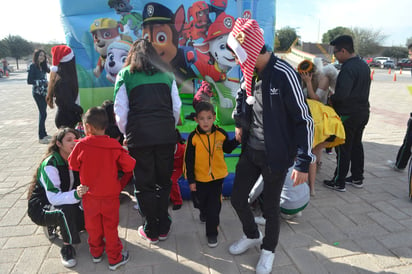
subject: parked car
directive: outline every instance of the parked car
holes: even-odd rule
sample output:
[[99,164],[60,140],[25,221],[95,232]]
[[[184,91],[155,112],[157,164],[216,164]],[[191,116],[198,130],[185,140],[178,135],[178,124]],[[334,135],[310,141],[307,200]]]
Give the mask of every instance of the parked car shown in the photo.
[[3,77],[4,73],[3,69],[1,67],[0,69],[0,78]]
[[379,61],[373,60],[371,60],[373,61],[369,63],[369,66],[372,67],[381,67],[381,63]]
[[391,59],[388,57],[375,57],[372,62],[376,62],[380,63],[380,67],[379,65],[380,68],[384,68],[383,64],[385,61],[389,61]]
[[412,60],[408,59],[403,59],[399,62],[398,62],[397,66],[400,68],[404,69],[405,68],[412,68]]
[[383,64],[383,67],[386,68],[393,68],[394,70],[395,66],[395,62],[392,60],[387,60],[389,61],[385,61]]

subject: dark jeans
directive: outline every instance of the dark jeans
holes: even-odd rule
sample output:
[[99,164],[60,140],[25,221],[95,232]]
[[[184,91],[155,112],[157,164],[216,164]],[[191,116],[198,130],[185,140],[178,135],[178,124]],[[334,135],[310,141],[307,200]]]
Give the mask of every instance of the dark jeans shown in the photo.
[[408,161],[411,156],[412,140],[412,113],[410,113],[410,117],[407,124],[407,128],[403,143],[399,149],[398,153],[397,154],[395,166],[399,169],[405,169],[407,165]]
[[369,119],[369,112],[359,113],[352,115],[346,119],[342,119],[345,130],[345,143],[336,147],[335,149],[337,154],[337,166],[335,170],[334,177],[335,184],[341,186],[345,186],[345,179],[348,173],[350,167],[351,174],[353,180],[363,180],[364,166],[364,151],[362,141],[363,131]]
[[135,195],[142,213],[146,218],[144,229],[146,234],[150,238],[157,238],[159,235],[168,233],[171,225],[171,220],[168,212],[169,198],[171,187],[171,177],[173,169],[174,155],[175,144],[164,144],[144,147],[134,148],[129,147],[129,153],[136,161],[134,172],[135,180]]
[[287,170],[280,172],[272,172],[267,161],[265,152],[252,149],[253,148],[245,147],[241,155],[238,163],[236,167],[236,172],[231,199],[231,203],[237,213],[242,224],[244,234],[249,238],[258,238],[259,236],[257,225],[254,220],[254,216],[248,203],[249,194],[260,174],[262,174],[264,182],[263,194],[265,198],[263,200],[263,214],[266,218],[265,235],[263,239],[262,249],[274,252],[278,242],[280,227],[280,196]]
[[32,92],[33,97],[35,101],[39,111],[39,116],[38,131],[38,135],[39,139],[43,139],[47,134],[45,126],[45,122],[47,115],[47,103],[45,98],[47,98],[45,96]]
[[221,209],[221,197],[222,191],[223,179],[222,179],[204,183],[198,182],[196,184],[197,196],[199,200],[199,209],[202,215],[206,216],[206,236],[217,236],[218,232],[217,228],[220,223],[220,219],[219,217]]

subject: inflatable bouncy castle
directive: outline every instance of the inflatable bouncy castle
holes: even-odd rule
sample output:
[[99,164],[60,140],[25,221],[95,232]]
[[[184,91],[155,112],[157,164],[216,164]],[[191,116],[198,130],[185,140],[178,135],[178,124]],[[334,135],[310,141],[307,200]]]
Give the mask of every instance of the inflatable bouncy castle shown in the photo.
[[[133,41],[142,37],[150,40],[163,60],[171,66],[177,82],[182,103],[181,118],[178,127],[184,138],[197,126],[193,120],[193,100],[208,100],[215,106],[218,126],[223,127],[233,138],[234,124],[232,114],[235,104],[235,96],[240,85],[241,71],[231,54],[226,48],[227,37],[237,17],[244,17],[256,19],[263,30],[267,47],[273,50],[275,27],[275,0],[219,0],[197,1],[190,0],[174,1],[160,0],[156,1],[134,0],[96,0],[92,1],[72,0],[60,0],[62,20],[67,44],[73,49],[76,59],[79,85],[80,103],[84,109],[99,105],[106,100],[113,100],[113,87],[117,74],[122,67]],[[230,196],[234,170],[240,152],[240,147],[226,157],[230,174],[225,181],[223,192],[225,196]],[[187,199],[189,194],[185,192],[185,182],[182,178],[180,182],[183,196]],[[201,81],[207,81],[211,87],[206,90]]]

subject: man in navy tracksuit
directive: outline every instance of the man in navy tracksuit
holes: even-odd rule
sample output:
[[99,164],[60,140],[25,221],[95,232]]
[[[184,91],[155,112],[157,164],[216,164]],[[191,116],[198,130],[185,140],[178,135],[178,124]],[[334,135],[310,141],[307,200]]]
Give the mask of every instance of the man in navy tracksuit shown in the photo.
[[[236,168],[236,174],[232,191],[231,202],[238,215],[243,227],[244,236],[229,247],[229,252],[234,255],[241,254],[251,247],[261,244],[262,251],[256,269],[256,273],[271,273],[280,229],[279,217],[280,211],[280,195],[288,168],[296,161],[292,176],[295,186],[307,181],[309,164],[316,159],[311,153],[313,134],[313,122],[300,85],[299,77],[292,67],[284,61],[279,59],[272,53],[266,51],[263,38],[263,34],[255,20],[238,18],[226,44],[242,68],[244,79],[240,92],[238,93],[236,111],[234,115],[236,123],[236,139],[242,143],[242,153]],[[253,214],[248,203],[248,194],[261,173],[265,184],[263,192],[264,198],[263,213],[266,219],[265,236],[263,237],[255,223]]]

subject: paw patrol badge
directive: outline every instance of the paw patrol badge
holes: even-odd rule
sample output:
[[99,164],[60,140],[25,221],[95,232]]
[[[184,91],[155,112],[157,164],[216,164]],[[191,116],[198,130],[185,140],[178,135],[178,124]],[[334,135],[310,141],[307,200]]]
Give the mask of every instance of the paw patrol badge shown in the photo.
[[152,17],[154,13],[154,6],[152,5],[148,5],[147,8],[147,13],[149,17]]
[[237,41],[241,44],[243,44],[245,40],[245,36],[244,32],[240,32],[235,36],[237,37],[235,37]]
[[233,25],[233,21],[231,17],[226,17],[224,20],[224,26],[229,29],[232,29]]

